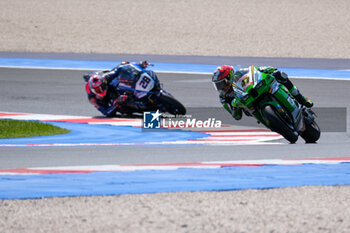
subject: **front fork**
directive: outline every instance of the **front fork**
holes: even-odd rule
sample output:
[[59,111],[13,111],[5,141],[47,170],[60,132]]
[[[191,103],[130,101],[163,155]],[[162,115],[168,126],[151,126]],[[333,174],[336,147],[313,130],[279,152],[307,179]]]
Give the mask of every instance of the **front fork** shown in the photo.
[[315,116],[317,117],[315,113],[310,109],[304,107],[303,109],[302,107],[302,111],[304,118],[305,123],[309,125],[313,123],[315,120]]

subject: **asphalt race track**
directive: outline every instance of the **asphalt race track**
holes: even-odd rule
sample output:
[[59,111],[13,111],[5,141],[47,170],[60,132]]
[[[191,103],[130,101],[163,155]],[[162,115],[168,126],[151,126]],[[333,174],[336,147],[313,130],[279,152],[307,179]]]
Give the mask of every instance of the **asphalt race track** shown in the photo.
[[[290,144],[284,139],[280,140],[281,144],[269,145],[202,146],[115,146],[93,147],[38,147],[14,148],[0,147],[0,168],[12,168],[46,166],[89,165],[124,164],[169,163],[209,161],[223,161],[261,159],[304,158],[336,157],[347,156],[350,149],[350,140],[346,130],[350,127],[345,121],[344,129],[337,132],[323,132],[321,138],[317,144],[307,144],[300,138],[296,144]],[[1,93],[0,110],[4,112],[13,112],[89,116],[100,116],[93,106],[88,103],[84,89],[82,75],[88,71],[50,70],[28,69],[0,68]],[[220,107],[217,94],[211,84],[209,75],[181,74],[172,74],[162,73],[157,75],[164,85],[164,89],[170,92],[188,108],[207,107]],[[336,80],[292,79],[294,83],[303,93],[314,101],[316,107],[323,108],[336,107],[349,108],[350,86],[350,81]],[[328,129],[336,128],[338,117],[336,113],[328,118],[322,126]],[[238,128],[247,126],[240,126],[241,122],[237,122],[232,118],[232,124],[237,124]],[[252,121],[252,128],[261,127]],[[349,118],[345,115],[345,119],[349,122]]]

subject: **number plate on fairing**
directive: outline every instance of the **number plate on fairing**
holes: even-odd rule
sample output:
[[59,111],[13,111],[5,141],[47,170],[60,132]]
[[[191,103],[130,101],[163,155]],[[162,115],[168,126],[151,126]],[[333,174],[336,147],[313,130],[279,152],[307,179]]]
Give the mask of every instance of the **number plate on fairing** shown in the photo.
[[154,80],[146,73],[142,73],[140,77],[135,86],[135,95],[137,98],[141,98],[145,96],[153,89],[154,85]]

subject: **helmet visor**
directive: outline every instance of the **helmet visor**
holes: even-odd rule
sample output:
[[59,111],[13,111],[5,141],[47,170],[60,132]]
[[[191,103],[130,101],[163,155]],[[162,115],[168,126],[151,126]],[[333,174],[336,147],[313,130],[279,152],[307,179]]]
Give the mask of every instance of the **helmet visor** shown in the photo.
[[107,87],[105,82],[100,81],[102,80],[97,80],[99,81],[95,82],[95,86],[94,88],[97,94],[98,93],[102,93],[106,90],[106,86]]
[[96,93],[103,93],[104,90],[103,89],[101,86],[95,88]]
[[220,91],[224,89],[227,85],[226,80],[224,79],[221,80],[213,82],[214,88],[218,91]]

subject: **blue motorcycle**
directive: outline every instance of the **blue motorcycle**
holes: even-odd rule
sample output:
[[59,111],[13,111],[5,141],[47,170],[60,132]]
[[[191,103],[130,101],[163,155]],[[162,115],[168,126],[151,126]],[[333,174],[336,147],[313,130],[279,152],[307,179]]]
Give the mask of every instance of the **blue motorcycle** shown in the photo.
[[167,112],[174,115],[186,115],[186,109],[179,101],[174,98],[172,94],[164,90],[155,73],[151,70],[147,69],[148,66],[153,66],[146,61],[138,63],[128,63],[128,65],[124,67],[117,66],[110,71],[108,70],[93,72],[84,75],[85,82],[86,80],[87,82],[92,74],[98,74],[102,75],[109,72],[118,70],[118,76],[109,84],[109,88],[112,88],[116,94],[113,99],[111,99],[112,102],[121,95],[126,94],[133,99],[127,103],[127,114],[137,113],[141,113],[145,111],[156,111]]

